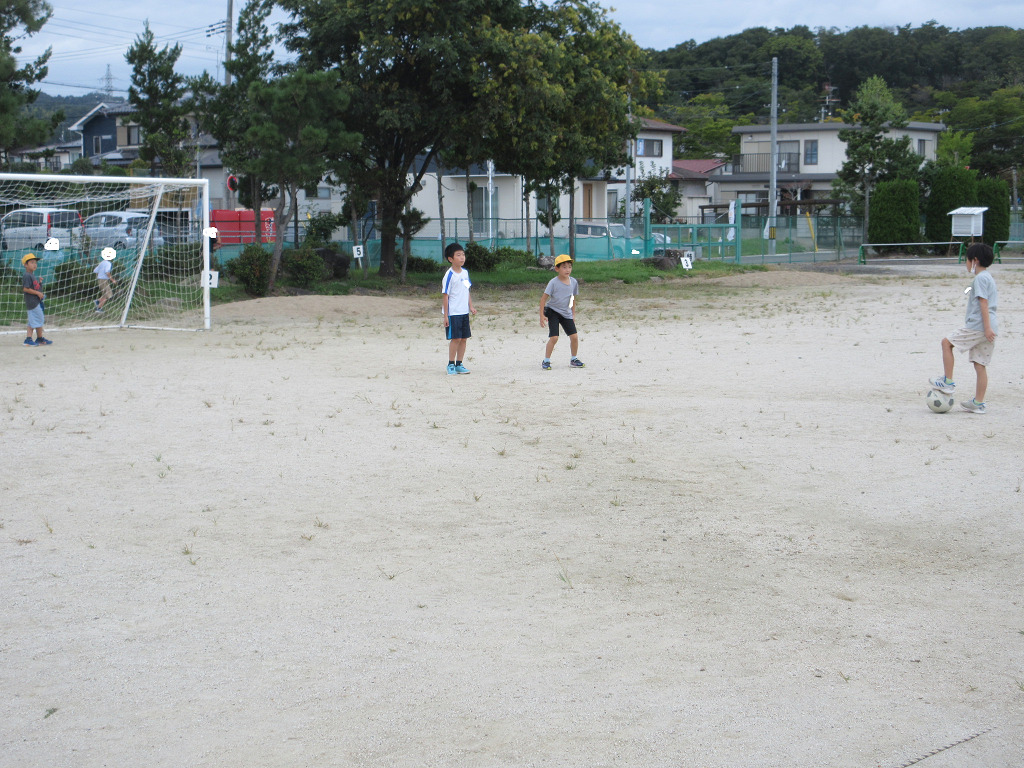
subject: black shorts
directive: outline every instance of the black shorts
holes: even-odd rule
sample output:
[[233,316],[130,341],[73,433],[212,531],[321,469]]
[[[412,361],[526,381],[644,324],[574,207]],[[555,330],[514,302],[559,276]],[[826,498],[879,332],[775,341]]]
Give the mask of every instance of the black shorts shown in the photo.
[[449,316],[449,322],[446,331],[446,337],[449,341],[457,339],[467,339],[471,337],[469,318],[468,314],[461,315]]
[[549,308],[545,308],[544,313],[548,320],[549,328],[549,338],[559,336],[559,326],[565,331],[566,335],[571,336],[577,334],[577,330],[575,325],[574,320],[566,318],[559,313]]

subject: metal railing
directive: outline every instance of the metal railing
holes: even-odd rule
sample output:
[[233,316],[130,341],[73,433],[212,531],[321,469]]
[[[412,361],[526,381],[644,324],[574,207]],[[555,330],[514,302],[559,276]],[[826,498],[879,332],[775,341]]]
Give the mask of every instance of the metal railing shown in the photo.
[[[731,170],[732,174],[769,174],[771,169],[771,153],[751,153],[732,156]],[[777,170],[784,173],[796,173],[800,171],[800,153],[778,153]]]

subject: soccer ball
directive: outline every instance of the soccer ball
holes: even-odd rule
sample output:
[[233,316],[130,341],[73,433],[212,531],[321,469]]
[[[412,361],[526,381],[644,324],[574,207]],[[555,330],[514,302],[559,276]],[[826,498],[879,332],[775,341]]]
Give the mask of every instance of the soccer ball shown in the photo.
[[932,389],[927,392],[926,399],[927,405],[933,412],[940,413],[949,412],[955,403],[955,397],[951,394],[946,394],[936,389]]

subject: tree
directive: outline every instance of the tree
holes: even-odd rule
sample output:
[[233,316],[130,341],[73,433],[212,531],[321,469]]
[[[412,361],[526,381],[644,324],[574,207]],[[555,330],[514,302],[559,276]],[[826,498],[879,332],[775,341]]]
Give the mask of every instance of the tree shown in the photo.
[[[51,50],[47,50],[35,60],[19,67],[16,56],[23,50],[14,43],[22,37],[36,34],[52,16],[52,7],[43,0],[6,0],[0,10],[0,167],[10,167],[9,154],[13,149],[44,143],[64,117],[61,111],[48,118],[30,118],[25,113],[27,108],[36,101],[41,92],[30,87],[45,77]],[[24,30],[18,34],[12,34],[20,28]]]
[[291,22],[281,26],[286,46],[297,55],[298,65],[311,71],[331,70],[351,96],[345,122],[363,137],[362,144],[332,158],[333,167],[339,179],[370,191],[379,201],[382,235],[380,273],[395,275],[395,249],[400,215],[437,153],[449,143],[460,120],[479,113],[481,88],[499,63],[502,53],[493,47],[498,30],[521,27],[522,9],[518,0],[463,0],[459,2],[372,0],[357,3],[344,0],[281,0],[280,5],[293,16]]
[[974,143],[974,134],[961,131],[952,131],[948,130],[939,134],[936,155],[936,162],[941,165],[968,167],[971,162],[971,155]]
[[836,191],[848,198],[854,208],[862,206],[865,232],[870,232],[870,196],[876,182],[901,178],[916,179],[922,159],[911,150],[909,137],[892,138],[887,135],[891,129],[905,127],[908,121],[905,109],[899,104],[886,84],[880,77],[873,76],[860,85],[848,109],[842,111],[843,117],[850,126],[839,131],[838,138],[847,144],[846,159],[837,175]]
[[298,191],[318,184],[328,171],[329,159],[355,150],[361,137],[348,131],[343,120],[349,101],[337,72],[311,72],[297,69],[269,82],[254,82],[249,86],[248,99],[257,119],[242,138],[256,152],[248,167],[260,178],[272,181],[278,188],[278,202],[274,212],[276,232],[274,250],[271,260],[269,288],[273,288],[281,258],[286,229],[296,209]]
[[250,85],[268,82],[275,69],[272,37],[266,23],[273,5],[271,0],[250,0],[239,14],[236,37],[230,48],[231,56],[224,66],[231,79],[229,84],[219,84],[207,73],[192,81],[197,119],[202,127],[216,139],[222,161],[227,168],[240,176],[239,202],[254,211],[254,242],[261,242],[261,204],[273,198],[276,192],[252,171],[252,163],[259,158],[258,149],[245,140],[246,133],[265,117],[257,112],[248,97]]
[[[524,176],[530,186],[548,196],[548,211],[554,215],[550,199],[568,191],[571,207],[577,178],[594,176],[629,161],[625,149],[639,127],[630,114],[631,99],[643,100],[657,91],[658,79],[645,69],[647,56],[610,20],[602,7],[584,0],[564,0],[548,7],[535,7],[523,30],[506,31],[503,48],[511,52],[484,90],[489,108],[485,149],[503,171]],[[570,229],[575,224],[570,208]]]
[[683,105],[669,109],[667,115],[671,122],[686,127],[686,132],[675,148],[675,157],[681,159],[727,158],[740,152],[740,136],[731,130],[738,124],[754,122],[754,115],[748,114],[737,119],[731,116],[729,107],[721,93],[708,93],[698,95]]
[[671,223],[681,202],[682,194],[681,190],[669,180],[667,171],[661,174],[653,172],[641,176],[635,181],[631,193],[632,203],[641,204],[646,199],[651,199],[651,219],[656,223]]
[[173,177],[190,177],[194,159],[193,152],[185,147],[191,133],[187,117],[189,108],[185,100],[187,94],[186,79],[174,69],[182,49],[180,44],[157,50],[154,36],[147,21],[142,35],[138,37],[125,55],[126,61],[133,67],[128,95],[134,109],[131,117],[140,124],[142,136],[140,157],[149,163],[154,176],[159,163],[166,175]]

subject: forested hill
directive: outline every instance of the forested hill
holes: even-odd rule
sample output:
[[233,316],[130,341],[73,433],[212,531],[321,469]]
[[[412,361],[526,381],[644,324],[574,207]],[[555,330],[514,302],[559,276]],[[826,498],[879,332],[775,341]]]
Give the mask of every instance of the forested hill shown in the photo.
[[[865,26],[843,31],[796,26],[789,29],[757,28],[698,44],[691,40],[664,51],[649,51],[653,68],[664,73],[666,87],[660,103],[650,105],[659,117],[689,128],[694,121],[709,126],[711,139],[726,137],[725,125],[749,120],[765,121],[769,115],[771,58],[779,57],[779,122],[806,122],[837,117],[862,82],[873,75],[881,76],[906,107],[911,119],[943,122],[953,129],[975,133],[975,164],[995,171],[1010,164],[1020,164],[1024,126],[1024,31],[1001,26],[955,30],[931,22],[919,27],[882,28]],[[705,156],[716,147],[692,146],[690,156]]]

